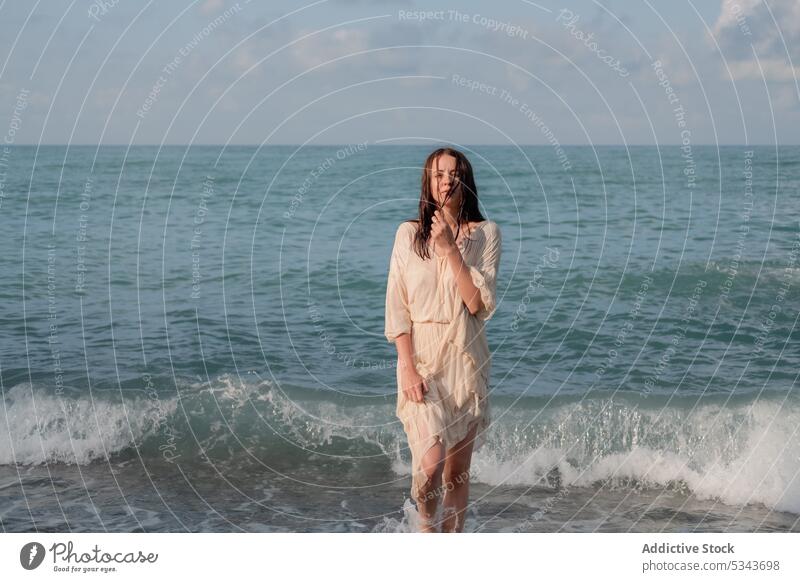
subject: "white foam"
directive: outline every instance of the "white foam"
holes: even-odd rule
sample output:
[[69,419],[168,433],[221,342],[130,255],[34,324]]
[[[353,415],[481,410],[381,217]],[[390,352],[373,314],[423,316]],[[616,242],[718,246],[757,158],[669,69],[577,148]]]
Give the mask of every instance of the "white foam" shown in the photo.
[[[795,400],[782,404],[774,399],[738,404],[704,401],[690,413],[686,403],[660,407],[653,401],[647,401],[648,409],[619,399],[597,398],[583,402],[555,403],[542,410],[518,407],[506,412],[495,406],[487,444],[472,458],[472,481],[495,485],[554,486],[556,476],[562,486],[630,486],[630,480],[642,487],[671,487],[679,483],[699,498],[719,500],[731,504],[760,503],[775,509],[800,514],[800,406]],[[180,411],[178,397],[155,399],[125,396],[124,403],[108,397],[72,396],[61,398],[41,388],[24,383],[7,390],[0,413],[0,464],[37,464],[49,462],[88,464],[139,444],[159,432],[159,423],[166,418],[177,423],[184,420],[184,412],[207,423],[203,449],[234,436],[247,435],[249,444],[263,438],[284,438],[288,444],[312,450],[332,443],[334,437],[371,444],[386,458],[393,473],[406,479],[410,473],[410,460],[405,436],[390,403],[343,406],[324,399],[297,400],[264,381],[242,381],[225,374],[209,383],[191,383],[181,386]],[[264,422],[278,430],[280,437],[273,436]]]
[[[636,433],[629,441],[647,441],[661,446],[634,444],[620,450],[601,442],[609,427],[603,425],[616,419],[615,415],[597,417],[597,426],[588,429],[586,412],[581,405],[569,405],[555,415],[560,423],[551,418],[543,421],[553,431],[539,430],[549,436],[544,443],[536,438],[509,454],[504,445],[510,440],[519,440],[502,435],[502,427],[473,460],[475,480],[492,485],[553,485],[546,476],[557,468],[561,486],[590,486],[601,482],[610,486],[634,479],[641,487],[666,487],[681,483],[700,499],[715,499],[730,504],[761,503],[773,509],[800,514],[800,412],[797,407],[762,401],[730,408],[717,405],[701,405],[691,415],[676,409],[639,411],[640,421],[636,426],[618,427]],[[549,446],[554,441],[563,441],[563,446]],[[571,421],[566,420],[570,411],[576,414]]]
[[175,413],[175,400],[161,401],[138,398],[125,403],[115,403],[105,398],[63,398],[24,382],[8,390],[0,414],[0,464],[15,464],[30,465],[52,462],[86,464],[130,447],[133,442],[140,443],[145,437],[158,429],[160,418]]

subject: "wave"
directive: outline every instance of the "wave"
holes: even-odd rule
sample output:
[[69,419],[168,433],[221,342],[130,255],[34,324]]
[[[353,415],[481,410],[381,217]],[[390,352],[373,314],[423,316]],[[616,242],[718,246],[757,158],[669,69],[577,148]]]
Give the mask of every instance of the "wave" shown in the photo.
[[[474,454],[472,469],[473,479],[491,486],[667,488],[731,504],[759,503],[776,510],[800,514],[800,403],[796,397],[736,395],[666,397],[594,392],[585,396],[523,397],[495,396],[492,400],[492,426],[486,444]],[[19,384],[5,392],[0,417],[0,464],[32,465],[46,463],[85,464],[123,460],[138,456],[155,460],[179,456],[200,461],[207,458],[223,463],[246,454],[267,463],[312,464],[320,460],[320,470],[335,470],[339,462],[351,467],[379,461],[401,476],[409,474],[410,462],[405,436],[394,414],[394,398],[387,395],[344,396],[295,387],[278,387],[269,381],[223,375],[209,382],[182,381],[177,393],[108,392],[56,394],[42,386]]]

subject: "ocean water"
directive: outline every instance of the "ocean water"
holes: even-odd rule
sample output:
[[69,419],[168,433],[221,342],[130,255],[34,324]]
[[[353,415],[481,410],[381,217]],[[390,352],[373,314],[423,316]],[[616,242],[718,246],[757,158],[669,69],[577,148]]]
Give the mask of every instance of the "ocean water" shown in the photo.
[[[420,165],[432,146],[359,145],[296,147],[16,146],[0,155],[0,390],[0,526],[3,531],[413,531],[417,516],[410,495],[410,457],[394,408],[396,351],[383,335],[385,283],[395,227],[417,211]],[[486,446],[474,454],[467,531],[800,531],[800,333],[797,326],[800,304],[800,147],[564,147],[464,146],[474,166],[483,213],[501,226],[504,247],[498,284],[499,308],[486,329],[493,356],[491,395],[493,423]]]

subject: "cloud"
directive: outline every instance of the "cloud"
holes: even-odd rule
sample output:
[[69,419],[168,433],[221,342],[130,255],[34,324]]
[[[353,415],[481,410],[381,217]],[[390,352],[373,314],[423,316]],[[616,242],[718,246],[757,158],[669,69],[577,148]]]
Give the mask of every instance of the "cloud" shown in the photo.
[[292,46],[292,55],[300,70],[306,70],[337,57],[362,51],[370,48],[369,36],[366,31],[354,28],[342,28],[315,34],[313,29],[304,29],[297,32],[298,39],[310,35]]
[[206,0],[199,9],[204,14],[211,14],[216,12],[222,9],[225,5],[222,0]]
[[771,0],[768,5],[764,0],[722,0],[721,12],[713,28],[713,33],[725,56],[735,79],[761,79],[761,69],[767,79],[777,81],[793,81],[800,73],[800,3],[796,0]]

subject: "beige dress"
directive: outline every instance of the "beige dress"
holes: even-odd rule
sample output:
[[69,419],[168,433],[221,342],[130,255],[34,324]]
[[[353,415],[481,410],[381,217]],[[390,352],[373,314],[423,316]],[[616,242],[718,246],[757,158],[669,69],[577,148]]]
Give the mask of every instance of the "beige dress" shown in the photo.
[[462,239],[458,244],[474,284],[479,288],[484,308],[475,315],[470,314],[458,291],[454,274],[445,257],[439,257],[431,250],[431,258],[422,260],[413,248],[413,237],[417,227],[415,222],[404,222],[398,227],[391,257],[386,296],[385,321],[385,337],[392,343],[403,333],[411,333],[414,363],[419,374],[425,378],[429,390],[420,404],[406,398],[402,390],[401,367],[397,367],[398,397],[396,411],[408,438],[412,459],[412,498],[419,498],[420,488],[427,480],[420,464],[426,452],[439,438],[447,449],[462,441],[474,424],[478,426],[473,450],[477,450],[484,444],[490,420],[488,390],[491,357],[483,325],[496,311],[496,281],[501,251],[501,234],[496,222],[488,220],[475,225],[468,243]]

